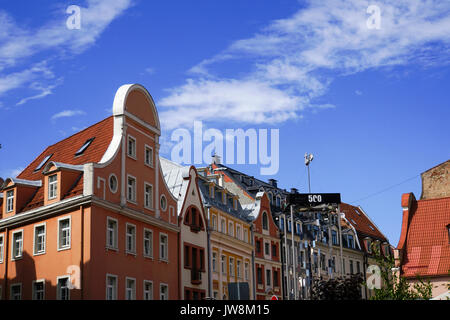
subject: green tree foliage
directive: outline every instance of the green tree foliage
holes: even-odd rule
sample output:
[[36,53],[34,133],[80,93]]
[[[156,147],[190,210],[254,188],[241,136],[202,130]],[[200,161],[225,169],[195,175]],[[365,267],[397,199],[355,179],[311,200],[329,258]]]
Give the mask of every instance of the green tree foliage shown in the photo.
[[393,256],[387,258],[381,255],[380,252],[376,246],[371,246],[374,253],[374,257],[380,269],[380,274],[382,281],[380,289],[374,288],[375,295],[370,299],[377,300],[428,300],[432,298],[432,285],[429,281],[425,281],[417,275],[417,281],[411,285],[404,277],[398,275],[398,274],[392,271],[395,266]]
[[338,277],[333,279],[323,280],[315,280],[312,287],[312,300],[358,300],[362,299],[361,292],[361,286],[363,283],[363,277],[359,274],[354,274],[347,277]]

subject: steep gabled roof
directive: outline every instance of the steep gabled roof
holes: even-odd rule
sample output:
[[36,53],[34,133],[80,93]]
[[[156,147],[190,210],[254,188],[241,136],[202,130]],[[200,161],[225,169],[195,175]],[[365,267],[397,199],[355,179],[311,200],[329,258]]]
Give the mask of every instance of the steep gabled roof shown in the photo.
[[450,223],[450,197],[446,198],[419,200],[412,204],[407,232],[402,264],[402,271],[405,277],[426,276],[449,276],[450,268],[450,243],[448,227]]
[[340,208],[341,212],[344,212],[347,219],[349,223],[351,223],[358,233],[360,240],[367,236],[368,237],[374,238],[383,242],[385,241],[388,242],[387,238],[385,237],[377,227],[360,207],[359,207],[344,203],[340,203]]

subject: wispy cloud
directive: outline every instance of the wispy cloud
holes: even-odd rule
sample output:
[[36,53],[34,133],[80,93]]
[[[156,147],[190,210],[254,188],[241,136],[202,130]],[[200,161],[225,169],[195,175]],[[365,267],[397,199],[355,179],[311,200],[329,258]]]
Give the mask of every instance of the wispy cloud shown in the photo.
[[[69,16],[61,6],[60,18],[49,22],[37,29],[26,28],[18,25],[13,18],[7,12],[0,10],[0,96],[11,90],[32,84],[31,87],[37,91],[36,95],[20,100],[18,106],[30,100],[42,98],[50,94],[55,87],[44,82],[39,82],[53,70],[49,63],[50,58],[40,63],[45,65],[45,70],[36,70],[36,66],[32,68],[26,66],[34,56],[45,54],[54,57],[60,55],[74,55],[79,54],[94,44],[107,27],[131,5],[131,0],[87,0],[87,6],[81,9],[81,30],[71,30],[66,27],[66,21]],[[11,68],[17,70],[10,72]],[[22,71],[16,71],[22,68]]]
[[86,112],[85,112],[81,110],[65,110],[53,115],[51,118],[51,120],[55,120],[59,118],[68,117],[78,116],[82,115],[86,115]]
[[[161,118],[162,125],[168,128],[190,125],[196,119],[222,121],[234,120],[249,123],[275,123],[298,117],[305,112],[327,109],[335,106],[315,103],[315,99],[324,95],[330,85],[336,78],[370,69],[410,64],[420,64],[424,66],[444,64],[450,62],[450,2],[434,0],[422,1],[417,0],[377,1],[381,14],[381,29],[369,29],[366,23],[370,16],[366,11],[371,2],[358,0],[310,0],[306,6],[288,18],[276,20],[251,38],[237,40],[223,51],[212,57],[207,58],[189,70],[192,74],[185,83],[168,91],[168,95],[159,101],[158,105],[162,107]],[[246,62],[249,67],[245,74],[231,78],[221,76],[220,71],[226,63]]]

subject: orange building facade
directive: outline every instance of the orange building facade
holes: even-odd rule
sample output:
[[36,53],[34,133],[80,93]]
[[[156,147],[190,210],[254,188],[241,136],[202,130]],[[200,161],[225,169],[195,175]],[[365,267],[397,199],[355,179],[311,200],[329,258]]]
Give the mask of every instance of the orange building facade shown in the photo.
[[158,116],[153,100],[145,88],[139,85],[124,85],[117,90],[113,105],[113,116],[49,147],[40,155],[16,178],[8,178],[3,182],[0,191],[0,299],[179,299],[179,281],[178,277],[179,255],[178,249],[179,235],[178,219],[176,214],[177,202],[168,189],[161,171],[159,160],[159,144],[160,128]]

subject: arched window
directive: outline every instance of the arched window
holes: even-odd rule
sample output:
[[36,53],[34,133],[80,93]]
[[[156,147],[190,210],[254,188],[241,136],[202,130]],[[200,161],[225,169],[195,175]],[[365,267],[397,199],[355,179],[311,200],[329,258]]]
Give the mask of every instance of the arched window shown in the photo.
[[268,230],[268,219],[267,214],[264,210],[262,217],[262,226],[264,230]]
[[188,209],[188,210],[185,217],[184,224],[190,226],[192,232],[197,232],[201,230],[204,230],[202,216],[201,218],[200,212],[194,207],[192,207]]

